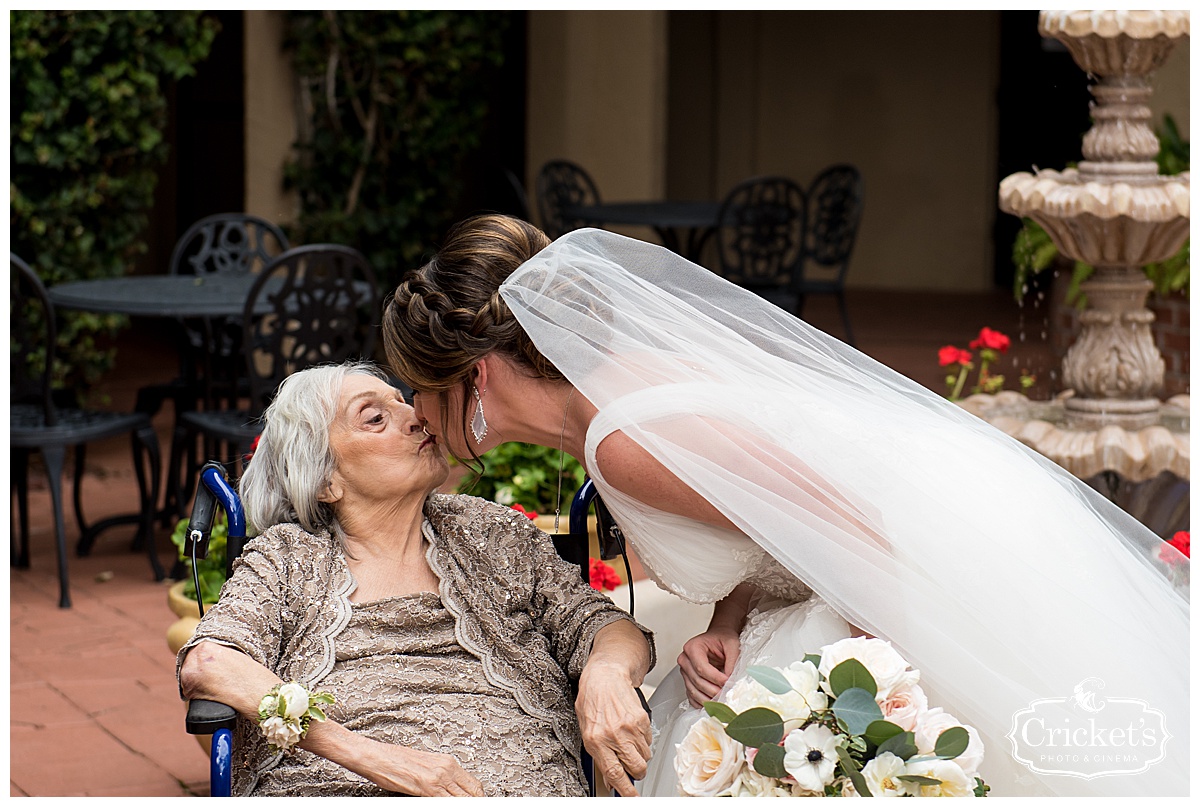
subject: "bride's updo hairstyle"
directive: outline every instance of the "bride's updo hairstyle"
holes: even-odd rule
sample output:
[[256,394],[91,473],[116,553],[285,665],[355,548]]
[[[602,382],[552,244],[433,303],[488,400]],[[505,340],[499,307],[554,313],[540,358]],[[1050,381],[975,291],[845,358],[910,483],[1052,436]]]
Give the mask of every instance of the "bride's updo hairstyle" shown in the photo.
[[[518,218],[491,213],[464,220],[450,230],[441,249],[425,265],[409,273],[390,298],[383,313],[382,332],[387,359],[396,375],[421,394],[439,394],[443,422],[448,423],[448,392],[457,386],[462,389],[461,427],[468,447],[467,401],[472,400],[470,370],[488,353],[500,354],[535,377],[562,381],[564,377],[535,347],[501,297],[498,287],[523,263],[551,243],[540,229]],[[478,459],[471,447],[472,459]]]

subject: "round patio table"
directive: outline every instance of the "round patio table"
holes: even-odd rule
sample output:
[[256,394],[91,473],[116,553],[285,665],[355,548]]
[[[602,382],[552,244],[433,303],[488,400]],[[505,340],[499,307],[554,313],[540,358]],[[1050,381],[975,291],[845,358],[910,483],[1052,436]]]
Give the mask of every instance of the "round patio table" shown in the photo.
[[236,317],[242,314],[247,294],[258,276],[253,274],[200,275],[147,275],[77,281],[55,285],[47,289],[51,300],[58,307],[94,312],[165,318],[199,318]]
[[[569,208],[564,212],[568,217],[593,222],[599,225],[610,224],[646,226],[654,230],[665,247],[698,264],[704,245],[717,226],[722,204],[714,201],[643,201],[607,203]],[[682,231],[687,234],[681,238]]]

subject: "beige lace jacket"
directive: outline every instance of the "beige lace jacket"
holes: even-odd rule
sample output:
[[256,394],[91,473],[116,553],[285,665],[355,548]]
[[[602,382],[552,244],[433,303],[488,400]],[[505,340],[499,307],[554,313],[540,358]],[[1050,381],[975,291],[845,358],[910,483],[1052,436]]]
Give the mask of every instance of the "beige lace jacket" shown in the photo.
[[[545,721],[578,764],[581,737],[573,709],[570,682],[579,678],[597,631],[616,620],[633,618],[581,580],[577,567],[560,559],[548,537],[517,511],[475,497],[433,494],[426,503],[423,531],[428,542],[427,560],[440,581],[440,599],[456,619],[455,634],[463,649],[480,659],[489,682],[511,694],[529,719]],[[216,605],[207,611],[191,639],[177,654],[177,673],[187,652],[199,641],[208,640],[235,647],[274,672],[285,681],[294,680],[316,689],[335,664],[334,644],[352,616],[349,597],[356,585],[338,540],[327,531],[312,535],[293,523],[271,527],[249,543],[237,561]],[[271,752],[255,723],[239,717],[234,739],[240,762],[234,770],[234,794],[250,794],[260,774],[277,765],[283,754]],[[654,664],[652,633],[634,622],[649,639]]]

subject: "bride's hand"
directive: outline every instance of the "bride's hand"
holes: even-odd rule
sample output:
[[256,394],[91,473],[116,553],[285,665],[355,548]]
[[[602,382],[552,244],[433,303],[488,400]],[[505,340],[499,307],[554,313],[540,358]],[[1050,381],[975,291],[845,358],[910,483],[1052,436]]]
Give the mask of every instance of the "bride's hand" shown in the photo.
[[686,691],[691,705],[698,708],[706,701],[715,699],[724,685],[733,669],[740,651],[739,633],[731,628],[723,627],[712,627],[706,632],[687,641],[677,661],[682,673]]

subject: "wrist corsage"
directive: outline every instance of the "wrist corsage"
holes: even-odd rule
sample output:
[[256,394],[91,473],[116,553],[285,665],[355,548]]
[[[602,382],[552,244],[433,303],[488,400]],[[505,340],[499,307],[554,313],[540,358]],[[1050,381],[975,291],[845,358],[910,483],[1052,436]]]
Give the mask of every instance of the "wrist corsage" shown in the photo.
[[272,748],[277,751],[287,751],[305,737],[311,720],[324,721],[326,717],[322,705],[335,703],[335,698],[328,692],[311,693],[299,683],[291,682],[274,686],[261,700],[259,706],[259,724],[264,736]]

